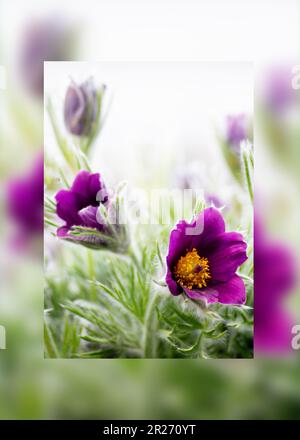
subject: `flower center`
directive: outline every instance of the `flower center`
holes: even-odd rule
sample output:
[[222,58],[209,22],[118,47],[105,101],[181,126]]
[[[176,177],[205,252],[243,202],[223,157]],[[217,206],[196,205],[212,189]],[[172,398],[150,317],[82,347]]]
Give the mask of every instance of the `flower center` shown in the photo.
[[178,261],[175,267],[174,272],[175,278],[178,284],[182,287],[190,289],[195,288],[199,288],[206,287],[209,280],[210,280],[211,276],[209,272],[209,266],[208,259],[204,257],[200,257],[195,247],[193,250],[186,253],[186,255],[181,257]]

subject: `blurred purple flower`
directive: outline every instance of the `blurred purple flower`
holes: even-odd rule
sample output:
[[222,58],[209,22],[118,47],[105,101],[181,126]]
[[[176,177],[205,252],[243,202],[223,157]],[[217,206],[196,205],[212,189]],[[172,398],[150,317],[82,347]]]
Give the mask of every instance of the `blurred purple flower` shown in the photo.
[[285,311],[283,302],[285,298],[294,286],[296,279],[296,265],[294,257],[290,249],[285,245],[272,241],[267,237],[260,223],[256,219],[255,223],[254,244],[254,285],[255,289],[254,296],[254,335],[255,351],[265,354],[272,354],[291,351],[291,331],[293,324],[293,318]]
[[238,114],[236,115],[228,115],[226,119],[226,126],[224,132],[219,137],[220,144],[222,148],[222,152],[229,169],[236,180],[242,185],[244,185],[244,181],[241,163],[241,143],[249,141],[252,142],[253,138],[251,119],[245,114]]
[[37,236],[42,237],[43,231],[43,202],[44,180],[44,167],[43,156],[39,155],[28,174],[23,177],[17,178],[9,182],[7,189],[7,208],[10,217],[17,227],[15,242],[16,245],[20,246],[24,245],[33,237]]
[[72,58],[72,40],[73,34],[65,22],[55,17],[48,17],[41,20],[36,20],[30,23],[24,32],[20,52],[20,59],[19,63],[21,76],[24,83],[30,92],[41,97],[43,96],[44,78],[44,61],[63,61]]
[[292,78],[291,67],[283,66],[276,66],[272,67],[266,75],[264,83],[264,87],[262,93],[266,104],[269,110],[275,113],[279,113],[283,112],[290,107],[295,99],[295,92],[292,87]]
[[183,292],[192,299],[200,299],[210,303],[217,302],[229,304],[244,304],[246,299],[245,285],[242,279],[236,274],[237,269],[247,260],[246,250],[247,246],[243,239],[242,235],[236,232],[225,232],[225,224],[221,213],[215,208],[211,207],[204,210],[190,224],[183,220],[178,223],[175,229],[171,232],[167,260],[167,267],[166,282],[172,295],[179,295]]
[[180,167],[175,174],[174,185],[182,190],[187,190],[200,191],[204,188],[204,197],[206,204],[210,206],[212,205],[218,208],[224,207],[224,204],[220,198],[215,194],[206,190],[211,182],[211,179],[208,177],[204,177],[203,174],[205,173],[200,164],[196,162],[191,162],[186,165]]
[[241,142],[246,140],[248,136],[248,125],[247,118],[245,114],[240,114],[236,115],[227,115],[226,132],[226,140],[227,144],[233,148],[239,150]]
[[195,163],[189,163],[188,165],[182,166],[175,172],[174,177],[174,185],[178,188],[182,190],[200,190],[204,185],[204,178],[203,180],[200,167],[195,166],[194,167]]
[[220,199],[214,194],[209,193],[205,193],[205,201],[207,205],[213,206],[216,208],[220,208],[224,206],[224,205]]
[[74,82],[68,87],[65,98],[64,107],[64,119],[66,127],[71,134],[79,136],[88,136],[91,132],[97,116],[99,104],[98,101],[97,92],[92,79],[90,79],[79,85]]

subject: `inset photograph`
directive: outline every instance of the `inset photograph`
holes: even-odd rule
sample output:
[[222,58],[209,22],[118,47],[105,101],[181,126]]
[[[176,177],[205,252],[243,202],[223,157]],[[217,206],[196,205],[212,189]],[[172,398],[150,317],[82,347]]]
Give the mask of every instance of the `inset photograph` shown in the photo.
[[44,358],[100,359],[111,358],[180,358],[184,359],[253,358],[253,64],[245,62],[45,62],[44,67],[44,161],[37,163],[36,172],[44,167],[44,271],[45,275]]

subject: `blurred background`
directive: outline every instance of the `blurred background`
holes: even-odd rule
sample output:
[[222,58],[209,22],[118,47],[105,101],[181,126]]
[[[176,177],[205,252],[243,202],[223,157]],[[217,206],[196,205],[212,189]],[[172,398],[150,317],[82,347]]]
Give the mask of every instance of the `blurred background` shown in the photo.
[[[132,1],[39,2],[1,1],[1,63],[4,67],[5,82],[1,86],[0,174],[1,178],[0,325],[5,326],[7,334],[7,350],[0,350],[0,418],[291,418],[300,418],[300,357],[290,349],[290,328],[295,323],[300,323],[299,312],[300,305],[298,280],[299,224],[299,93],[289,88],[291,67],[299,62],[299,2],[221,1]],[[167,361],[109,360],[91,361],[43,360],[43,264],[42,259],[43,239],[39,221],[43,210],[39,189],[40,175],[35,168],[43,147],[43,60],[144,61],[237,61],[254,61],[256,65],[255,119],[254,132],[256,157],[255,194],[259,270],[255,276],[255,294],[256,350],[256,359],[247,361]],[[19,189],[28,186],[32,199],[16,205],[15,198],[21,200]],[[29,204],[32,215],[24,216]]]

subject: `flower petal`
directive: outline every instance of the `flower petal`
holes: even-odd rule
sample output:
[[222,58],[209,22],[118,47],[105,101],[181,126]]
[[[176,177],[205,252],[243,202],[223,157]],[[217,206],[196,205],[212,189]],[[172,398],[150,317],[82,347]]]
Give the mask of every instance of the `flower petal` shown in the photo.
[[80,225],[80,219],[78,216],[78,202],[76,197],[74,193],[70,191],[66,190],[60,190],[55,196],[57,203],[56,211],[58,216],[62,219],[65,220],[68,226],[71,226],[75,224]]
[[206,242],[210,240],[214,237],[225,232],[225,223],[222,215],[220,211],[214,207],[210,207],[201,212],[195,219],[190,226],[189,229],[186,229],[186,234],[191,237],[191,248],[195,248],[199,250]]
[[173,280],[171,271],[168,268],[167,273],[165,279],[165,280],[172,295],[177,296],[181,294],[182,292],[182,288]]
[[224,282],[233,277],[236,271],[247,259],[246,251],[247,245],[243,240],[243,238],[241,234],[234,232],[230,232],[221,234],[209,242],[205,247],[204,255],[208,258],[211,276],[213,282],[218,281]]
[[92,228],[97,229],[108,234],[109,233],[109,229],[104,219],[101,215],[98,209],[98,207],[94,206],[88,206],[85,208],[81,209],[78,213],[79,216],[81,220],[80,226],[85,226],[88,228]]
[[57,229],[57,236],[61,238],[65,238],[69,236],[68,234],[69,232],[69,228],[67,226],[63,226]]
[[71,192],[75,194],[78,201],[79,210],[88,206],[98,206],[100,201],[101,200],[97,201],[97,193],[101,188],[100,177],[100,173],[91,174],[87,171],[81,170],[77,175],[75,179],[71,188]]
[[184,289],[186,294],[193,299],[199,299],[204,300],[209,303],[219,302],[225,304],[244,304],[246,299],[246,295],[245,286],[242,280],[239,276],[235,275],[235,276],[225,283],[221,283],[217,285],[212,287],[208,287],[200,290],[192,290]]
[[87,206],[89,207],[84,208],[78,212],[78,214],[81,220],[81,225],[84,226],[101,230],[103,229],[103,226],[98,222],[97,217],[97,212],[98,208],[93,206]]
[[190,245],[190,237],[185,234],[186,227],[188,227],[188,223],[183,220],[177,224],[175,229],[173,229],[170,235],[169,246],[169,250],[168,255],[166,259],[168,268],[172,270],[174,265],[181,256],[189,249]]
[[187,295],[192,299],[205,301],[207,303],[213,303],[218,302],[218,291],[215,289],[211,288],[207,288],[199,290],[200,289],[190,290],[185,288],[184,290]]
[[245,304],[246,298],[246,291],[245,286],[243,280],[239,276],[235,275],[228,281],[224,283],[221,283],[213,287],[218,293],[219,297],[218,302],[225,304]]

